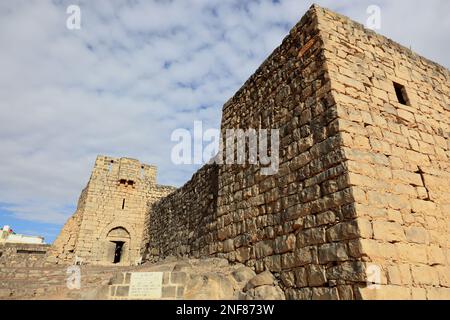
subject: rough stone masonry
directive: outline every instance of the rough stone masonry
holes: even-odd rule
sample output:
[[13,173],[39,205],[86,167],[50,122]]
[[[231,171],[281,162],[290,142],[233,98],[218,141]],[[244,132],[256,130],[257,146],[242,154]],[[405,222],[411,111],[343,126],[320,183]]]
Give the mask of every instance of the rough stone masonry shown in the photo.
[[51,263],[84,263],[106,265],[110,264],[123,265],[131,265],[140,263],[140,250],[143,233],[143,227],[148,204],[153,202],[173,191],[174,187],[161,186],[156,184],[156,167],[143,164],[134,159],[122,158],[118,159],[104,156],[98,156],[90,180],[80,196],[76,213],[67,221],[58,237],[47,254],[47,261]]
[[[147,197],[135,199],[135,206],[149,212],[122,228],[137,238],[131,248],[141,245],[140,255],[144,260],[157,261],[169,256],[202,257],[213,256],[248,265],[258,273],[268,270],[274,274],[288,299],[450,299],[449,229],[450,197],[450,78],[449,70],[338,14],[314,5],[275,50],[234,96],[223,107],[221,130],[258,128],[280,130],[280,166],[277,175],[263,176],[256,165],[206,165],[196,173],[188,183],[164,197],[167,187],[146,206]],[[76,214],[69,221],[54,246],[58,254],[56,260],[67,259],[74,251],[85,257],[90,252],[94,262],[100,261],[99,253],[109,240],[102,241],[112,227],[123,226],[116,221],[104,228],[106,213],[121,205],[107,200],[123,198],[94,191],[89,202],[84,191]],[[94,179],[97,191],[118,181],[115,174],[114,180]],[[89,223],[83,224],[80,213],[89,204]],[[377,290],[372,289],[368,270],[375,270]],[[130,209],[121,216],[124,222],[136,212]],[[105,172],[108,159],[100,158],[101,170]],[[141,193],[153,194],[152,190],[143,185]],[[138,251],[132,251],[133,258],[139,258]]]

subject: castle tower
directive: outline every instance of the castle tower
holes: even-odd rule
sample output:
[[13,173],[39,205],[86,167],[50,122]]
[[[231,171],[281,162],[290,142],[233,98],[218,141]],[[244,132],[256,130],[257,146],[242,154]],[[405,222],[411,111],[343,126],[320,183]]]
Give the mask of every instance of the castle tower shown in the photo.
[[98,156],[90,180],[80,196],[76,213],[68,220],[49,253],[49,261],[61,263],[69,263],[81,260],[85,263],[106,265],[110,264],[125,265],[133,264],[139,261],[139,252],[142,239],[143,227],[148,204],[154,202],[171,191],[171,187],[156,186],[156,167],[144,164],[135,159],[123,158],[118,159],[104,156]]

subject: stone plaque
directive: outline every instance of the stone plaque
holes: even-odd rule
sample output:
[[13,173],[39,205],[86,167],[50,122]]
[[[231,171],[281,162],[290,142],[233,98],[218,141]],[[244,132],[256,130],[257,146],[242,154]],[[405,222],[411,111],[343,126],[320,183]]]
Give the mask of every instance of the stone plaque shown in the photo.
[[132,272],[131,274],[129,292],[129,298],[154,299],[160,299],[162,295],[162,288],[163,272]]

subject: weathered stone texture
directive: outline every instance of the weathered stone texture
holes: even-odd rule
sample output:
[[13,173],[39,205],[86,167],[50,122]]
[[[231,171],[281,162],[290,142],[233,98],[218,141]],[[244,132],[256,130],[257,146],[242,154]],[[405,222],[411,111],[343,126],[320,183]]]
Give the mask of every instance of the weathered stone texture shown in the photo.
[[125,158],[117,159],[103,156],[99,156],[96,161],[94,169],[88,184],[81,194],[76,213],[67,222],[48,255],[48,262],[71,263],[82,258],[83,263],[96,264],[112,264],[114,260],[115,248],[115,241],[123,242],[119,265],[137,264],[140,259],[140,250],[143,237],[143,230],[148,204],[152,203],[176,189],[169,187],[156,185],[156,167],[143,164],[136,160]]
[[46,252],[50,249],[50,245],[44,244],[31,244],[9,243],[0,244],[0,271],[6,267],[17,267],[19,268],[36,267],[42,266],[45,262],[45,258]]
[[[338,123],[337,108],[333,98],[318,26],[318,18],[314,8],[291,30],[290,34],[258,70],[223,108],[222,129],[241,128],[280,129],[280,171],[274,176],[261,176],[259,167],[251,165],[230,165],[206,166],[196,174],[190,182],[173,194],[153,206],[149,218],[149,245],[154,252],[149,257],[172,255],[213,255],[225,258],[230,261],[244,263],[259,272],[266,270],[273,272],[290,290],[290,297],[302,297],[299,287],[323,287],[311,293],[311,299],[339,298],[335,282],[328,282],[329,269],[346,262],[359,260],[350,254],[348,242],[359,237],[358,224],[352,204],[353,198],[348,180]],[[350,277],[341,281],[340,285],[350,285],[345,295],[352,298],[351,285],[364,279]]]
[[[449,151],[450,123],[449,110],[450,74],[448,70],[371,31],[364,30],[362,26],[327,10],[319,10],[321,32],[333,96],[336,102],[339,125],[350,183],[355,200],[355,211],[357,216],[365,219],[368,230],[372,226],[373,234],[363,234],[359,228],[359,251],[353,253],[356,257],[360,256],[364,261],[376,264],[381,268],[382,286],[380,290],[359,289],[357,297],[383,299],[396,298],[403,299],[449,297],[449,288],[444,276],[439,274],[439,269],[448,270],[450,263],[449,250],[450,168]],[[407,105],[400,103],[393,83],[403,85],[407,96]]]
[[[448,268],[450,176],[449,171],[449,71],[337,14],[314,5],[282,43],[223,108],[222,131],[232,128],[280,129],[280,169],[275,176],[261,176],[258,166],[218,165],[217,195],[205,172],[211,169],[204,168],[186,185],[175,194],[153,206],[149,229],[156,255],[214,255],[245,264],[259,272],[270,270],[280,279],[288,298],[303,299],[343,299],[399,297],[418,298],[418,289],[423,289],[426,297],[443,296],[449,283],[440,268]],[[366,268],[373,263],[380,267],[381,289],[376,295],[366,290]],[[394,88],[394,82],[405,86],[409,105],[400,104]],[[204,203],[207,198],[218,203]]]
[[[409,50],[350,21],[346,18],[322,9],[320,28],[324,42],[324,50],[333,95],[337,104],[338,125],[342,138],[349,178],[355,200],[356,215],[365,219],[368,228],[372,225],[373,234],[363,234],[359,227],[360,241],[359,252],[354,255],[379,266],[383,285],[380,290],[362,290],[359,297],[386,298],[433,298],[434,294],[449,298],[448,284],[443,275],[439,276],[439,269],[448,270],[449,234],[450,175],[449,146],[449,97],[450,87],[448,70],[415,54]],[[395,91],[394,82],[403,85],[408,99],[407,105],[400,103]],[[424,296],[415,296],[418,290],[423,290]]]
[[150,207],[146,220],[142,253],[150,260],[156,260],[161,257],[169,255],[201,257],[214,253],[214,239],[216,222],[216,204],[218,192],[217,185],[218,165],[207,165],[198,171],[188,183]]
[[240,264],[230,264],[227,260],[214,258],[204,259],[167,259],[154,264],[149,263],[136,267],[130,272],[117,273],[111,280],[108,287],[95,298],[116,300],[137,299],[130,296],[130,283],[131,273],[147,272],[152,273],[157,272],[162,273],[161,296],[157,293],[153,299],[170,300],[233,300],[237,299],[244,300],[284,300],[285,296],[272,274],[267,272],[256,275],[253,270]]
[[[205,165],[183,187],[151,205],[146,220],[140,215],[133,225],[137,234],[145,230],[140,252],[149,260],[156,261],[168,256],[218,257],[244,264],[258,273],[270,270],[288,299],[449,299],[450,190],[449,131],[450,93],[449,71],[438,65],[338,14],[314,5],[271,55],[223,107],[221,129],[280,129],[279,170],[274,176],[261,175],[261,167],[254,165]],[[97,222],[82,218],[81,227],[93,231],[78,238],[66,235],[82,253],[92,250],[95,257],[99,251],[88,244],[101,239]],[[103,203],[91,202],[83,211],[83,216],[114,210]],[[277,289],[262,286],[247,297],[278,296]],[[373,264],[379,268],[378,291],[367,286]],[[81,224],[75,216],[66,229],[76,229]],[[111,216],[114,223],[133,213]],[[112,184],[99,179],[96,190]],[[99,191],[91,191],[90,184],[87,192],[98,197]],[[106,199],[122,199],[122,194],[116,198],[107,193]]]

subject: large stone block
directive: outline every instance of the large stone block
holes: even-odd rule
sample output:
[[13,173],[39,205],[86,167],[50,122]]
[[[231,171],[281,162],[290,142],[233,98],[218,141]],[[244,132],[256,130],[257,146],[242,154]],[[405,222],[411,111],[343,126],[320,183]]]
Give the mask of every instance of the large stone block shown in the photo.
[[428,244],[429,242],[429,238],[428,233],[425,228],[421,227],[416,227],[412,227],[406,228],[405,232],[406,236],[406,239],[410,242],[421,244]]
[[339,296],[338,291],[336,287],[332,287],[334,288],[313,288],[312,291],[312,300],[339,300]]
[[318,265],[316,265],[312,264],[307,267],[308,281],[308,285],[311,287],[319,287],[324,285],[328,282],[327,281],[325,270],[325,267]]
[[437,270],[438,269],[433,267],[424,265],[412,265],[411,267],[411,271],[413,282],[418,285],[429,285],[438,286],[439,284],[439,275]]
[[359,237],[370,238],[372,235],[372,229],[370,221],[365,219],[359,218],[352,221],[343,222],[336,225],[332,227],[327,230],[327,238],[331,241],[337,241],[354,239]]
[[379,221],[372,221],[374,237],[376,239],[392,242],[405,241],[406,239],[405,234],[403,228],[400,224],[395,222]]
[[334,280],[344,280],[356,282],[364,282],[367,280],[366,267],[364,263],[360,261],[347,261],[349,262],[344,262],[335,266],[328,268],[326,272],[327,279]]
[[264,240],[266,241],[261,241],[256,244],[253,248],[254,248],[256,258],[264,258],[264,257],[272,255],[274,252],[273,246],[273,242],[268,240]]
[[329,262],[341,261],[345,261],[349,259],[348,254],[347,248],[345,243],[328,243],[330,244],[325,244],[319,247],[318,253],[319,257],[319,261],[321,264],[325,264]]
[[386,285],[382,285],[379,289],[375,289],[367,287],[358,287],[356,294],[357,298],[365,300],[411,300],[411,289],[406,287],[400,286]]
[[307,271],[305,267],[299,267],[301,268],[296,268],[294,271],[295,279],[295,283],[298,288],[300,288],[307,287],[308,285]]
[[301,247],[317,244],[326,243],[325,230],[324,228],[311,228],[313,229],[308,229],[300,231],[297,235],[297,245]]
[[304,248],[297,248],[294,252],[290,253],[282,254],[281,259],[282,269],[289,269],[297,267],[306,265],[312,262],[312,255],[311,250],[308,246]]
[[278,254],[283,253],[290,252],[294,250],[296,241],[296,238],[294,234],[291,234],[287,236],[282,236],[275,239],[274,244],[275,244],[274,248],[274,252]]
[[447,288],[428,288],[426,289],[427,293],[427,299],[432,300],[444,300],[446,301],[450,300],[450,288],[446,287]]

